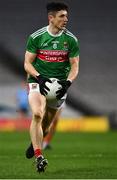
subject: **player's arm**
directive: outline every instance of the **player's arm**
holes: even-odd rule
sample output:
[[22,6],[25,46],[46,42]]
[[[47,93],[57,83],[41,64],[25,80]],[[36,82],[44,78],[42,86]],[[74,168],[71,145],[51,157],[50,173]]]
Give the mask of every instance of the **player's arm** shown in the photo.
[[71,67],[71,69],[68,76],[67,80],[70,80],[71,82],[75,80],[78,74],[79,70],[79,56],[75,57],[69,59]]
[[69,73],[68,77],[66,81],[59,81],[59,85],[60,83],[62,85],[62,89],[58,90],[57,93],[57,98],[60,99],[62,98],[67,91],[68,89],[71,85],[73,80],[75,80],[76,76],[77,77],[79,70],[79,56],[75,57],[69,59],[71,67],[71,69]]
[[36,53],[32,53],[28,51],[26,51],[25,56],[24,67],[26,72],[31,75],[35,78],[36,78],[36,79],[38,82],[40,86],[40,91],[42,95],[48,94],[47,93],[47,91],[45,91],[50,89],[44,84],[47,82],[47,81],[51,83],[51,80],[47,79],[49,78],[46,78],[39,74],[38,70],[37,72],[36,70],[32,64],[32,63],[35,59],[37,55]]
[[36,78],[39,74],[36,70],[32,64],[32,63],[35,59],[37,54],[36,53],[32,53],[28,51],[26,51],[25,55],[24,68],[26,72]]
[[73,80],[77,77],[79,70],[79,47],[77,39],[75,38],[74,40],[73,38],[70,44],[71,45],[69,55],[69,60],[71,68],[69,74],[67,78],[67,80],[63,81],[59,81],[59,84],[63,85],[62,86],[62,88],[61,89],[57,91],[57,98],[60,99],[64,96],[68,89],[71,85]]

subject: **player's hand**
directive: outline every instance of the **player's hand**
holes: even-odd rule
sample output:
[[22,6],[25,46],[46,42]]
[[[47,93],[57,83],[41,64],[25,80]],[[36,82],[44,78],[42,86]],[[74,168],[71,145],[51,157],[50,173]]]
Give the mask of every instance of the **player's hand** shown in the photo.
[[57,96],[56,95],[57,99],[60,99],[64,96],[68,89],[71,85],[72,84],[70,80],[64,81],[66,80],[62,80],[57,82],[62,86],[62,88],[56,92]]
[[52,81],[51,80],[47,78],[42,76],[43,75],[40,75],[36,76],[36,77],[39,84],[40,89],[40,93],[45,96],[46,94],[47,96],[47,91],[51,91],[50,90],[46,85],[45,83],[47,82],[52,83]]

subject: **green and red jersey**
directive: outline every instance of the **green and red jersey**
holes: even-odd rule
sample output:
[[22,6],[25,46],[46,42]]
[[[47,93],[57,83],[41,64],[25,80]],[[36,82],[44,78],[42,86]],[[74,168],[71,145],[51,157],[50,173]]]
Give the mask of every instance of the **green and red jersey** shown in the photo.
[[[32,63],[35,68],[39,73],[40,74],[45,77],[50,78],[66,79],[69,73],[70,69],[70,65],[69,58],[71,58],[79,56],[79,46],[77,38],[70,32],[66,29],[58,34],[56,35],[51,34],[48,29],[48,26],[42,28],[30,35],[28,39],[27,46],[26,50],[32,53],[36,53],[37,55],[33,63]],[[35,82],[35,79],[31,76],[29,76],[28,81],[29,82]]]

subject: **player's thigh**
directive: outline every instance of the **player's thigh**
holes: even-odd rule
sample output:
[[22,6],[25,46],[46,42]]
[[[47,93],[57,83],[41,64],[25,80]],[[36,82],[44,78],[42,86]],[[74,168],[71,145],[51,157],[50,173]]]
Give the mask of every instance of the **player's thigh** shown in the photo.
[[33,115],[38,115],[39,113],[43,115],[45,112],[45,110],[46,100],[44,96],[37,92],[31,92],[33,93],[29,93],[28,97],[29,101],[29,104],[31,108]]

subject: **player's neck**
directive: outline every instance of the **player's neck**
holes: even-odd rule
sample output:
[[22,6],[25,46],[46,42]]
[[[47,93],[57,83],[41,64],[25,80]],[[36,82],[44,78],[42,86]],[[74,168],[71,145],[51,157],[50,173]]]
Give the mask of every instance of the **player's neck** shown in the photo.
[[52,25],[53,24],[49,24],[48,29],[48,30],[51,34],[56,35],[62,32],[62,30],[60,30]]

